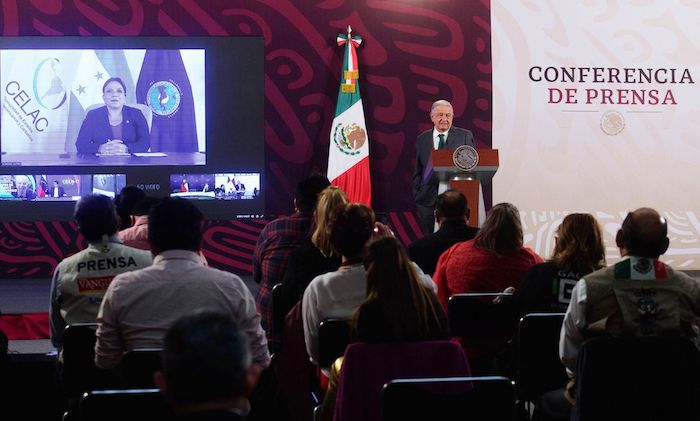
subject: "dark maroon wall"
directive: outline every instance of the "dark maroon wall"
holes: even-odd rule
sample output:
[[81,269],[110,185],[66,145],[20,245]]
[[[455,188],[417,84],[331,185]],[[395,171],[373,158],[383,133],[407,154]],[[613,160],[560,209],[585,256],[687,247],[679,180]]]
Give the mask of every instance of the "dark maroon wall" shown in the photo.
[[[360,66],[360,82],[370,139],[371,174],[374,210],[387,214],[394,227],[406,242],[417,235],[410,189],[417,133],[431,127],[428,116],[430,103],[439,97],[451,100],[455,110],[455,124],[473,130],[478,147],[491,147],[491,57],[489,0],[439,1],[358,1],[354,0],[296,1],[268,0],[238,2],[227,0],[2,0],[1,35],[101,35],[162,35],[263,36],[265,41],[265,133],[267,214],[290,214],[295,181],[314,171],[326,172],[329,134],[339,82],[342,48],[335,45],[335,36],[349,25],[365,40],[358,51]],[[4,264],[20,232],[40,241],[37,262],[55,261],[75,251],[76,234],[69,223],[7,223],[0,225],[0,256]],[[221,251],[221,262],[214,265],[244,272],[250,268],[248,256],[223,259],[231,251],[227,249],[243,226],[256,228],[258,224],[218,221],[222,229],[209,239],[224,242],[207,244],[206,249]],[[46,234],[58,234],[45,227],[69,232],[69,242],[51,245]],[[14,275],[45,276],[49,272],[43,269],[15,268]],[[11,276],[6,269],[0,269],[0,276]]]

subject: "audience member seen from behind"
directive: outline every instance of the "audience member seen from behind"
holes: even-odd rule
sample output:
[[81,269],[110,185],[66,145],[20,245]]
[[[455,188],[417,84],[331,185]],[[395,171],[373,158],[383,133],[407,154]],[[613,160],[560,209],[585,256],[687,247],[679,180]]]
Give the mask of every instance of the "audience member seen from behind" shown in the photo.
[[565,217],[555,233],[555,243],[553,255],[549,261],[534,265],[524,276],[518,288],[509,287],[504,292],[514,292],[513,298],[503,303],[512,308],[516,320],[526,313],[535,312],[565,312],[571,299],[571,292],[576,283],[587,274],[605,266],[605,248],[601,229],[598,223],[591,214],[583,213],[573,213]]
[[329,186],[319,194],[318,201],[314,214],[314,223],[315,227],[310,239],[290,253],[289,259],[283,280],[283,313],[285,314],[302,298],[304,291],[308,285],[316,276],[337,270],[341,262],[340,256],[333,251],[330,241],[330,225],[338,212],[345,208],[349,200],[343,190],[336,186]]
[[247,336],[250,344],[255,368],[259,371],[268,365],[270,360],[265,334],[260,325],[260,319],[255,307],[254,299],[240,277],[230,273],[204,266],[199,256],[202,239],[203,214],[190,202],[183,199],[164,198],[150,210],[148,223],[149,241],[154,259],[151,267],[116,277],[106,292],[98,317],[98,324],[95,362],[98,367],[108,369],[117,365],[123,353],[131,349],[161,347],[165,332],[181,314],[204,309],[228,314]]
[[54,271],[50,293],[50,332],[53,345],[60,349],[62,345],[63,333],[67,324],[80,323],[94,323],[103,297],[114,276],[148,266],[153,262],[150,253],[121,244],[116,236],[118,221],[114,206],[110,198],[96,195],[87,195],[76,204],[74,216],[81,234],[88,242],[87,248],[61,261]]
[[252,367],[252,359],[246,335],[237,326],[230,316],[220,313],[201,311],[180,318],[169,328],[164,339],[162,356],[163,369],[155,373],[154,381],[173,408],[178,420],[243,420],[247,409],[246,393],[252,389],[255,373]]
[[272,322],[272,307],[271,298],[274,285],[281,282],[285,273],[289,256],[292,251],[301,245],[310,234],[313,220],[313,215],[319,193],[330,185],[327,176],[315,174],[299,182],[296,188],[294,200],[294,207],[295,211],[292,215],[276,219],[265,226],[258,238],[253,257],[253,278],[260,286],[256,301],[262,320],[262,325],[269,335]]
[[[499,292],[510,286],[517,288],[526,271],[535,264],[544,261],[535,252],[523,245],[523,233],[519,212],[513,204],[502,203],[494,206],[474,239],[454,245],[441,255],[433,278],[438,287],[438,298],[446,311],[450,295],[469,292]],[[504,344],[489,341],[488,343],[471,339],[462,341],[468,358],[472,358],[492,354]]]
[[453,190],[448,190],[438,195],[434,216],[439,226],[439,230],[411,243],[408,248],[409,257],[426,273],[432,275],[435,271],[436,266],[440,256],[443,252],[456,243],[473,239],[479,229],[467,225],[470,213],[466,197],[460,192]]
[[[449,340],[449,331],[447,318],[433,290],[427,287],[420,279],[404,248],[394,236],[384,236],[369,241],[363,265],[366,271],[367,294],[366,299],[359,307],[354,316],[356,323],[356,336],[359,341],[369,343],[414,342],[418,341]],[[328,389],[320,413],[320,420],[330,420],[333,412],[338,380],[343,358],[339,358],[332,367]]]
[[119,194],[115,197],[114,202],[120,219],[119,224],[119,230],[123,230],[130,227],[132,224],[131,216],[133,212],[135,205],[146,197],[145,192],[137,187],[132,185],[123,187]]
[[[374,213],[369,207],[356,203],[346,205],[331,223],[331,231],[330,242],[333,250],[341,256],[341,267],[336,271],[320,275],[313,279],[304,293],[302,301],[302,312],[307,352],[312,362],[318,363],[318,326],[323,319],[333,318],[350,320],[358,307],[366,299],[367,287],[363,261],[366,254],[366,243],[374,235],[390,235],[390,231],[383,225],[377,226]],[[424,274],[417,265],[411,263],[423,284],[435,292],[435,287],[430,277]]]
[[562,327],[560,342],[560,357],[572,379],[567,390],[568,401],[573,403],[576,363],[579,351],[584,341],[595,336],[604,335],[631,335],[636,336],[681,335],[697,340],[700,329],[700,283],[682,272],[675,270],[657,259],[668,249],[667,222],[654,209],[640,208],[628,214],[616,236],[616,243],[624,260],[584,276],[574,287]]
[[150,137],[148,124],[142,112],[138,109],[125,105],[126,97],[126,88],[124,82],[119,77],[113,77],[106,80],[103,86],[103,100],[106,105],[89,111],[88,112],[80,128],[76,142],[76,149],[79,154],[104,154],[108,155],[146,152],[150,149]]
[[373,343],[416,341],[449,339],[449,335],[447,319],[434,291],[426,286],[419,277],[403,246],[394,236],[384,236],[369,241],[367,256],[364,260],[367,281],[367,299],[359,308],[356,314],[357,326],[357,339],[362,342]]
[[366,299],[366,279],[363,264],[366,243],[373,236],[375,225],[375,215],[372,209],[364,205],[356,203],[346,204],[344,209],[337,214],[330,227],[330,243],[334,252],[341,256],[341,264],[338,270],[317,276],[311,282],[304,292],[302,303],[302,312],[306,349],[311,361],[318,364],[318,328],[321,321],[328,318],[351,319],[358,306]]
[[119,231],[119,239],[126,245],[144,250],[150,250],[150,245],[148,241],[148,215],[151,207],[157,203],[158,199],[146,196],[134,205],[129,220],[130,227]]

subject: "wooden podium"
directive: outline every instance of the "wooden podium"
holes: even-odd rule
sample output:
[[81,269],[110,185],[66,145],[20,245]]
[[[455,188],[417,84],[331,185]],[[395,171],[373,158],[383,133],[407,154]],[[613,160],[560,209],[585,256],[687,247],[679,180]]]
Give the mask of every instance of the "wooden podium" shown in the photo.
[[466,196],[470,213],[468,224],[475,227],[480,227],[485,217],[485,210],[482,187],[483,181],[490,181],[498,169],[498,150],[494,149],[476,149],[479,157],[478,163],[475,167],[468,171],[463,170],[456,166],[453,159],[454,150],[434,150],[432,153],[432,160],[433,168],[441,181],[449,181],[451,188],[461,192]]

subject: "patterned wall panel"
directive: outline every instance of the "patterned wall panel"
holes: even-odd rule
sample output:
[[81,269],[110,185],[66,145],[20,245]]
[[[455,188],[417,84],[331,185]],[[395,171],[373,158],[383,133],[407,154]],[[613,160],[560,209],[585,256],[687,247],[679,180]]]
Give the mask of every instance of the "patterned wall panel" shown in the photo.
[[[79,233],[75,222],[56,221],[52,222],[0,222],[0,279],[47,278],[51,276],[55,267],[62,259],[84,249],[87,244]],[[268,220],[206,220],[203,230],[203,252],[210,266],[242,275],[252,274],[252,255],[258,236]],[[406,245],[419,236],[420,231],[413,212],[390,213],[387,220],[388,224],[395,234]]]

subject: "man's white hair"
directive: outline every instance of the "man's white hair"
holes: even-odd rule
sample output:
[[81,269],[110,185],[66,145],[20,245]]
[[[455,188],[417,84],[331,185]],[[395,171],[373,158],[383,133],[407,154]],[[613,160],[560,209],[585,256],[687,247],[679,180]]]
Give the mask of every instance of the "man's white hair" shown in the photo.
[[453,108],[450,102],[446,100],[442,99],[441,99],[434,102],[431,107],[430,113],[432,114],[437,106],[447,106],[451,108],[449,109],[453,109]]

